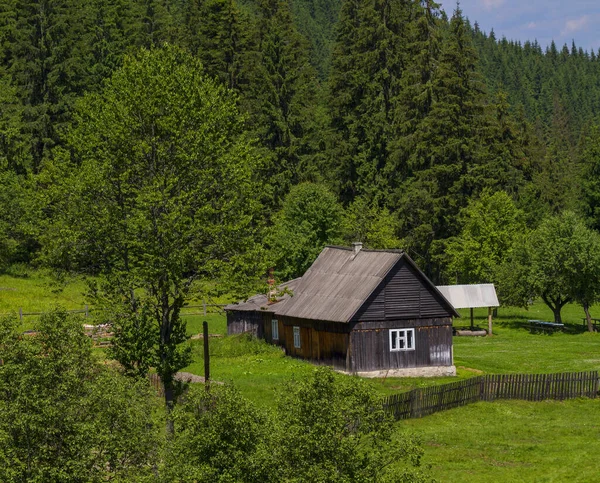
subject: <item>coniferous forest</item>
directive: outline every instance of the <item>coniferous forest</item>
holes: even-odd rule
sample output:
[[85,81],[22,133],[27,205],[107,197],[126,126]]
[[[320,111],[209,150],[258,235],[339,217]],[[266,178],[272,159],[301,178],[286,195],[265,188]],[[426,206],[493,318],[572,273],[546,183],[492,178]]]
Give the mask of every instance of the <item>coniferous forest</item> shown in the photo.
[[[61,182],[82,166],[83,155],[73,139],[84,99],[101,93],[110,77],[131,57],[166,44],[179,47],[201,63],[202,75],[217,81],[235,101],[245,131],[260,161],[251,169],[255,200],[262,207],[254,215],[254,236],[265,253],[254,255],[284,277],[300,275],[324,243],[361,240],[371,247],[403,247],[436,282],[472,279],[469,269],[458,269],[448,251],[465,226],[464,210],[477,199],[501,191],[507,195],[528,228],[535,229],[544,217],[567,210],[578,212],[594,229],[600,226],[596,185],[600,100],[600,55],[571,46],[543,48],[535,42],[515,42],[484,32],[467,21],[459,9],[446,13],[430,0],[377,2],[324,0],[262,1],[206,0],[202,1],[108,0],[85,2],[2,1],[0,31],[0,155],[2,174],[2,264],[37,263],[70,270],[97,271],[100,267],[92,255],[81,253],[75,259],[52,248],[48,234],[55,226]],[[316,219],[306,220],[285,203],[293,204],[316,198],[326,213],[303,213]]]

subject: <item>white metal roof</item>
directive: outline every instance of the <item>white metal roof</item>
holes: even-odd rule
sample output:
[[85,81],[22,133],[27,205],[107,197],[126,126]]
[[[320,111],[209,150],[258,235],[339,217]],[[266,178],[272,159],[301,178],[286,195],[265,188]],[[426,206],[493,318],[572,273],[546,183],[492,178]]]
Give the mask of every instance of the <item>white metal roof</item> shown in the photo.
[[452,304],[455,309],[462,308],[494,307],[498,307],[499,304],[494,285],[492,284],[474,284],[472,285],[459,285],[437,286],[437,288],[448,301]]

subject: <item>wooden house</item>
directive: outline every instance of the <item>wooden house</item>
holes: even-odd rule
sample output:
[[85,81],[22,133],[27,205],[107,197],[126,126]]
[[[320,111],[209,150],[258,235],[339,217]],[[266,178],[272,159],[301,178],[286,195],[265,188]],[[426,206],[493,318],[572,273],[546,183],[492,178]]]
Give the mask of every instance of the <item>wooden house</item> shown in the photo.
[[398,250],[363,250],[359,243],[352,248],[328,246],[320,254],[317,259],[302,277],[286,284],[291,294],[269,304],[266,296],[256,296],[243,303],[226,307],[228,318],[228,334],[251,330],[256,336],[283,347],[289,355],[332,366],[338,370],[365,376],[414,376],[455,375],[452,348],[452,317],[458,313],[405,252]]

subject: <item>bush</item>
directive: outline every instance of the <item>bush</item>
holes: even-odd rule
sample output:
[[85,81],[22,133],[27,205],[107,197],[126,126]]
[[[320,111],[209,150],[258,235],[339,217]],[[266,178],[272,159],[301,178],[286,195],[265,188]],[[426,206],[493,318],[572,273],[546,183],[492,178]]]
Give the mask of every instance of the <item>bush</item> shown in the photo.
[[63,311],[58,310],[41,317],[36,335],[24,336],[19,333],[17,318],[0,319],[0,343],[2,358],[0,367],[0,482],[35,482],[58,481],[65,482],[140,481],[151,477],[153,464],[160,441],[153,419],[155,397],[150,392],[147,384],[130,382],[114,370],[100,364],[93,358],[90,340],[84,335],[81,320],[69,316]]

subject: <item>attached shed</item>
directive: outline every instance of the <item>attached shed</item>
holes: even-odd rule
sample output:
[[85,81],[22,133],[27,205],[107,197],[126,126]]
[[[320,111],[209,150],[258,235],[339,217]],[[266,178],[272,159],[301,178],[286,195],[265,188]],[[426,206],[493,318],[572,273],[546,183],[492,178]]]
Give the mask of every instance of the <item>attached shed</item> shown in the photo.
[[[332,366],[339,370],[366,376],[427,376],[455,374],[452,352],[452,317],[458,315],[454,308],[419,269],[405,252],[397,250],[362,250],[358,243],[352,248],[328,246],[324,249],[302,278],[294,282],[293,295],[270,306],[259,313],[270,312],[263,320],[262,337],[271,342],[283,346],[289,355]],[[238,311],[240,306],[228,306],[228,313]]]
[[234,304],[230,304],[224,307],[227,317],[227,331],[228,335],[244,333],[250,333],[259,338],[266,339],[270,342],[270,337],[272,326],[273,313],[277,303],[287,300],[300,279],[298,278],[282,284],[277,287],[278,292],[283,292],[282,296],[270,301],[269,300],[267,294],[260,294],[252,296],[244,302]]
[[470,308],[470,315],[471,329],[473,330],[474,323],[473,308],[488,308],[488,335],[492,335],[492,309],[499,306],[497,295],[493,284],[471,284],[468,285],[437,286],[439,290],[452,305],[455,309],[466,308]]

